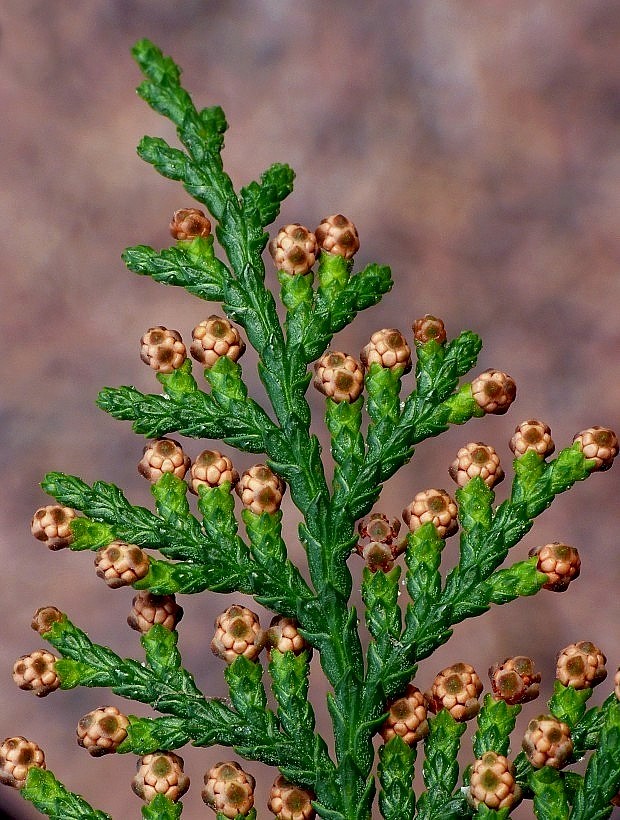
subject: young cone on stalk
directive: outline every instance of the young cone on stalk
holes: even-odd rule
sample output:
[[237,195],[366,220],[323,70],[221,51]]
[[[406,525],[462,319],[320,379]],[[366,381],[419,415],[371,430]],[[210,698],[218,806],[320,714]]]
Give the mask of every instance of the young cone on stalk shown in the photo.
[[[449,471],[457,486],[453,497],[441,488],[413,492],[405,481],[403,522],[377,509],[383,484],[410,460],[418,443],[479,416],[507,413],[517,394],[512,376],[492,368],[466,381],[482,345],[470,330],[449,339],[443,321],[430,314],[410,318],[412,338],[393,328],[376,328],[358,359],[342,350],[334,336],[393,287],[389,268],[375,264],[355,269],[360,237],[354,223],[340,212],[319,220],[315,231],[295,222],[273,231],[269,249],[275,263],[266,274],[263,254],[282,201],[292,191],[293,171],[278,163],[236,192],[220,158],[227,124],[220,107],[197,108],[180,82],[180,68],[146,39],[133,49],[144,77],[139,96],[176,126],[180,148],[156,137],[143,137],[137,152],[162,175],[183,185],[187,194],[169,223],[175,244],[161,250],[138,244],[122,254],[128,268],[208,302],[199,325],[177,331],[155,324],[140,338],[140,354],[160,386],[150,395],[129,386],[103,389],[97,405],[147,440],[135,444],[139,472],[150,482],[155,510],[133,505],[116,485],[54,472],[45,476],[42,487],[57,503],[39,508],[32,521],[33,535],[51,550],[94,551],[97,574],[113,589],[131,584],[137,592],[129,615],[123,598],[120,614],[139,635],[143,652],[128,660],[92,639],[51,602],[41,602],[31,625],[57,654],[37,649],[15,662],[15,682],[32,695],[61,697],[58,688],[97,687],[152,707],[150,717],[127,716],[113,706],[96,707],[78,722],[77,740],[94,758],[114,753],[135,755],[137,774],[127,768],[128,818],[132,789],[143,802],[143,818],[179,818],[185,800],[238,820],[269,811],[281,819],[368,820],[378,812],[387,820],[505,817],[521,800],[530,801],[536,817],[584,820],[608,816],[620,787],[620,682],[601,705],[585,710],[591,687],[604,681],[604,652],[587,640],[561,650],[553,698],[530,722],[521,753],[510,758],[510,735],[523,704],[536,697],[541,677],[525,654],[490,664],[492,688],[488,692],[466,658],[457,658],[439,673],[426,694],[417,685],[418,665],[451,638],[453,626],[490,608],[546,589],[563,592],[582,569],[577,549],[555,542],[536,549],[524,560],[507,560],[509,552],[529,531],[536,517],[575,482],[610,468],[619,446],[614,432],[598,425],[582,431],[552,459],[554,445],[548,424],[531,419],[518,425],[509,445],[516,456],[507,499],[496,506],[493,486],[506,475],[495,446],[464,437]],[[55,778],[36,742],[14,734],[0,745],[0,778],[51,818],[107,818]],[[204,645],[225,661],[226,701],[202,691],[184,665],[177,644],[184,595],[231,594]],[[306,395],[311,380],[324,397],[334,475],[326,474]],[[327,682],[332,737],[317,732],[310,690],[310,659],[313,653]],[[306,566],[295,566],[283,541],[281,502],[286,491],[302,520],[298,530]],[[248,345],[255,349],[268,406],[249,397],[239,360]],[[369,641],[362,640],[351,598],[355,568],[352,552],[364,557],[361,590]],[[190,743],[204,749],[203,787],[191,787],[179,750]],[[268,806],[256,808],[252,760],[275,768]],[[470,765],[461,774],[456,763],[462,735],[474,724]],[[459,532],[459,558],[452,567],[441,570],[443,546]],[[253,454],[256,463],[239,475],[228,453],[234,449]],[[249,763],[217,762],[214,745],[229,747]],[[281,324],[269,283],[277,278],[286,315]],[[248,605],[251,599],[273,613],[268,628]],[[419,781],[413,779],[416,754],[425,756]],[[569,767],[585,756],[589,759],[582,775]],[[424,663],[424,676],[431,681],[434,668]]]

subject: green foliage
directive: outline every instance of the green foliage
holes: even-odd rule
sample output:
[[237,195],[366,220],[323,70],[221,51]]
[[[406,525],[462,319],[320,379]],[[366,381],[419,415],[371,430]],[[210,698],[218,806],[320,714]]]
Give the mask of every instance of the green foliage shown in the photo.
[[40,811],[52,820],[112,820],[109,814],[93,809],[81,796],[70,791],[49,771],[36,768],[32,768],[29,772],[25,786],[20,793],[22,797],[32,803]]
[[[316,272],[294,277],[279,271],[280,295],[286,314],[281,324],[272,292],[266,286],[262,252],[283,200],[292,190],[294,174],[288,166],[276,163],[237,192],[220,159],[227,123],[219,106],[198,109],[180,82],[181,70],[153,44],[143,39],[132,50],[145,78],[138,90],[143,100],[175,125],[180,147],[146,135],[137,152],[163,176],[180,182],[215,220],[215,236],[180,241],[162,251],[138,244],[122,254],[128,269],[221,305],[228,318],[241,326],[258,356],[258,372],[268,398],[265,407],[249,396],[240,365],[224,356],[204,372],[204,389],[200,388],[189,360],[172,373],[158,375],[161,393],[145,394],[130,386],[103,389],[96,403],[115,418],[131,421],[136,432],[154,438],[170,433],[225,442],[238,450],[259,454],[286,483],[300,519],[298,532],[308,567],[294,565],[282,534],[282,513],[241,513],[245,532],[240,536],[230,484],[200,488],[194,515],[184,481],[168,473],[152,486],[155,512],[132,504],[117,486],[99,480],[91,486],[75,476],[49,472],[41,486],[59,502],[83,513],[71,523],[73,551],[97,550],[117,538],[149,550],[149,574],[133,586],[156,593],[241,592],[276,613],[294,619],[311,648],[297,655],[271,649],[268,668],[241,655],[225,670],[229,699],[207,698],[182,664],[176,633],[156,624],[142,639],[145,660],[124,659],[91,639],[64,616],[43,635],[62,655],[56,664],[62,687],[105,687],[125,698],[148,704],[159,717],[130,717],[127,735],[118,752],[140,754],[185,746],[228,745],[243,757],[276,766],[289,781],[312,790],[318,815],[326,820],[369,820],[375,797],[375,737],[393,701],[403,695],[419,664],[450,638],[454,625],[518,597],[536,594],[546,580],[534,558],[502,566],[510,552],[557,495],[588,476],[594,467],[574,444],[549,461],[530,451],[516,460],[509,499],[496,506],[493,492],[477,477],[457,491],[460,527],[459,557],[454,567],[441,568],[444,544],[432,522],[407,535],[404,585],[399,566],[388,572],[364,570],[361,594],[369,640],[361,639],[356,608],[350,605],[354,579],[346,561],[357,544],[356,521],[373,509],[385,482],[413,457],[415,445],[483,414],[463,378],[475,364],[482,342],[469,330],[446,343],[415,344],[415,388],[409,389],[401,371],[371,365],[366,375],[366,395],[351,403],[327,400],[325,416],[334,468],[329,482],[306,396],[312,364],[358,313],[376,304],[393,285],[389,268],[371,263],[356,273],[353,261],[321,251]],[[538,818],[592,820],[610,815],[610,799],[620,788],[620,708],[613,694],[603,706],[585,710],[590,693],[557,684],[548,708],[572,728],[575,760],[592,750],[585,775],[531,767],[522,753],[516,759],[517,777]],[[396,736],[378,750],[379,809],[386,820],[456,820],[460,818],[505,818],[509,810],[473,809],[467,802],[468,769],[460,789],[458,753],[465,726],[444,710],[431,719],[423,767],[424,790],[417,796],[412,785],[417,750]],[[52,818],[107,818],[63,787],[51,773],[32,770],[22,794]],[[486,696],[473,738],[474,757],[490,750],[506,755],[520,708]],[[310,700],[310,656],[315,650],[327,682],[333,744],[317,733]],[[141,810],[144,819],[174,820],[182,807],[160,796]],[[275,703],[271,709],[264,680],[266,670]]]

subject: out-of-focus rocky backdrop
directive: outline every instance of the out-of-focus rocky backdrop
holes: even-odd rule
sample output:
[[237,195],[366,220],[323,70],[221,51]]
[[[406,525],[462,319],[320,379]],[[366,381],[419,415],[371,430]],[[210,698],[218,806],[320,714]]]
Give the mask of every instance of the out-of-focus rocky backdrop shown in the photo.
[[[375,260],[393,266],[394,291],[336,340],[336,347],[356,354],[375,328],[398,326],[410,335],[411,320],[427,312],[442,316],[451,335],[470,327],[486,340],[479,369],[494,366],[511,373],[518,385],[518,399],[507,416],[474,421],[420,447],[412,463],[386,486],[380,508],[395,516],[419,489],[452,486],[446,470],[458,447],[473,439],[493,444],[509,466],[508,440],[518,422],[535,416],[550,423],[558,448],[569,444],[575,432],[594,423],[620,428],[620,226],[620,5],[614,0],[523,0],[519,3],[447,0],[236,2],[137,0],[4,0],[0,9],[0,198],[2,213],[2,341],[3,349],[0,538],[2,625],[0,652],[0,737],[23,733],[45,747],[49,766],[61,779],[117,818],[139,816],[139,802],[128,789],[134,762],[126,756],[92,760],[73,740],[79,716],[104,703],[124,704],[108,693],[82,689],[39,700],[13,687],[12,661],[42,644],[29,625],[35,607],[52,603],[120,654],[139,656],[138,636],[124,625],[132,590],[110,590],[94,575],[91,554],[51,553],[28,533],[31,514],[48,500],[37,484],[50,469],[119,483],[135,503],[149,504],[148,486],[135,470],[144,442],[93,406],[100,386],[132,383],[145,390],[158,389],[153,374],[138,360],[137,341],[146,328],[160,323],[189,335],[193,326],[217,308],[125,271],[119,253],[130,244],[170,245],[169,214],[189,201],[179,185],[163,179],[135,156],[135,145],[144,133],[175,138],[172,129],[133,93],[140,76],[128,53],[136,38],[150,37],[183,66],[185,82],[200,105],[222,104],[231,122],[224,159],[236,185],[248,182],[274,161],[287,161],[298,171],[297,185],[275,226],[296,220],[313,228],[325,214],[341,211],[355,220],[361,236],[360,265]],[[457,627],[453,641],[420,667],[417,683],[424,689],[447,663],[466,659],[485,677],[488,665],[511,654],[532,654],[544,674],[544,694],[551,692],[555,653],[570,642],[590,638],[607,652],[612,672],[620,664],[618,543],[620,468],[561,496],[513,553],[522,560],[531,546],[562,539],[582,551],[582,577],[564,594],[542,593]],[[180,643],[188,666],[209,695],[224,695],[221,664],[209,652],[213,617],[234,599],[207,595],[185,601]],[[187,751],[187,767],[194,782],[183,814],[189,819],[206,815],[199,793],[204,770],[229,754],[223,749]],[[0,801],[17,818],[40,816],[4,787]],[[274,773],[249,762],[259,781],[259,817],[266,817],[265,795]],[[290,551],[299,557],[294,512],[286,499]],[[323,436],[322,399],[312,394],[317,430]],[[317,681],[312,690],[324,721],[323,686]],[[194,457],[206,444],[189,440],[187,450]],[[248,354],[245,375],[259,392]],[[239,455],[235,462],[244,470],[253,458]],[[357,578],[363,562],[350,559]],[[277,283],[268,259],[268,280]]]

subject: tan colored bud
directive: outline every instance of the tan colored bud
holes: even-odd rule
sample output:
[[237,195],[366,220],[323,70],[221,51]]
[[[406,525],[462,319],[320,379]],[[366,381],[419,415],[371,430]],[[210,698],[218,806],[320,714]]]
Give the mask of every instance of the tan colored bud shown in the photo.
[[369,368],[374,362],[384,368],[392,370],[400,368],[407,374],[412,368],[411,355],[411,350],[403,334],[398,329],[383,329],[373,333],[368,344],[361,350],[360,359],[365,368]]
[[534,662],[528,657],[524,656],[507,657],[503,662],[494,664],[489,670],[489,675],[494,696],[496,700],[502,700],[511,705],[528,702],[538,697],[541,675],[534,670]]
[[116,540],[112,542],[107,546],[100,548],[96,554],[95,563],[97,576],[103,579],[110,588],[117,588],[130,585],[143,578],[149,573],[149,560],[147,555],[139,546]]
[[38,697],[43,697],[56,690],[60,687],[61,683],[56,671],[56,664],[57,658],[51,653],[45,650],[37,650],[29,654],[21,656],[15,663],[13,667],[13,679],[20,689],[31,691]]
[[315,376],[313,382],[314,387],[326,396],[337,402],[343,401],[354,402],[361,395],[364,384],[364,371],[361,363],[345,353],[334,351],[327,351],[314,365]]
[[491,368],[486,370],[473,380],[471,384],[472,395],[474,400],[485,413],[500,415],[506,413],[516,396],[516,385],[512,377],[506,373]]
[[236,818],[239,814],[244,815],[250,812],[254,804],[254,796],[255,780],[253,776],[243,770],[236,762],[221,762],[207,771],[204,777],[204,786],[201,793],[203,801],[215,811],[223,814],[228,818]]
[[296,222],[282,227],[276,236],[269,242],[269,250],[277,269],[291,275],[304,275],[309,272],[315,263],[318,247],[315,235],[305,227]]
[[31,531],[34,537],[45,543],[49,549],[55,551],[69,546],[73,540],[73,536],[70,525],[72,520],[77,517],[76,511],[68,507],[56,504],[42,507],[35,512],[31,523]]
[[530,419],[521,423],[515,428],[515,432],[509,443],[510,448],[517,458],[529,451],[533,451],[544,458],[553,453],[555,449],[555,445],[551,436],[551,431],[548,425],[540,421],[534,419]]
[[162,373],[170,373],[181,367],[187,357],[185,345],[183,344],[181,335],[175,330],[171,330],[161,326],[151,328],[144,333],[140,341],[140,357],[142,361],[156,371]]
[[47,632],[52,628],[53,624],[62,620],[64,616],[60,610],[53,606],[47,606],[36,609],[30,626],[41,635]]
[[529,722],[522,744],[523,750],[531,765],[538,769],[547,766],[558,769],[563,768],[568,763],[573,750],[573,743],[571,738],[569,726],[550,715],[542,715]]
[[557,592],[566,591],[571,581],[579,576],[581,563],[577,548],[558,542],[553,542],[545,545],[532,548],[528,553],[530,557],[537,557],[537,569],[548,576],[548,581],[543,588]]
[[304,651],[312,652],[312,648],[298,631],[298,625],[296,621],[289,617],[275,615],[271,622],[266,636],[268,651],[275,649],[282,653],[290,651],[297,655]]
[[367,568],[373,573],[380,570],[387,574],[394,566],[394,554],[391,546],[382,542],[371,542],[364,545],[358,545],[358,551],[365,560]]
[[183,770],[184,763],[183,758],[172,752],[159,751],[145,755],[137,760],[137,772],[132,779],[131,787],[135,794],[149,804],[157,795],[162,794],[168,799],[175,803],[188,791],[190,780]]
[[0,782],[17,789],[24,789],[30,768],[46,769],[44,753],[37,744],[21,736],[16,736],[5,739],[0,746]]
[[182,480],[190,466],[190,458],[184,452],[181,446],[175,439],[163,438],[153,440],[144,447],[143,455],[138,465],[138,472],[153,483],[157,481],[166,473],[172,473]]
[[431,488],[417,494],[408,506],[404,508],[402,516],[410,531],[414,532],[426,523],[432,523],[436,529],[440,538],[444,539],[454,534],[458,529],[458,509],[456,503],[445,490]]
[[594,460],[595,464],[591,471],[605,471],[610,468],[619,450],[619,445],[618,438],[614,431],[608,428],[597,426],[586,429],[575,435],[572,443],[577,443],[586,458]]
[[219,486],[225,482],[229,482],[232,489],[239,480],[239,475],[229,458],[217,450],[203,450],[191,465],[190,474],[191,478],[189,483],[190,491],[197,495],[199,486],[206,486],[212,488]]
[[456,721],[466,721],[476,716],[481,708],[478,700],[483,688],[482,682],[472,666],[465,663],[457,663],[441,671],[435,679],[430,690],[426,695],[428,707],[435,714],[445,708]]
[[427,314],[423,317],[415,320],[412,327],[414,335],[414,339],[417,344],[425,344],[430,341],[433,340],[442,346],[446,341],[447,337],[445,327],[442,320],[430,314]]
[[269,810],[276,816],[276,820],[313,820],[317,815],[311,804],[315,797],[311,791],[295,786],[287,780],[280,774],[274,782],[269,796],[268,805]]
[[468,801],[476,810],[482,803],[489,808],[497,811],[515,806],[522,797],[521,789],[516,782],[514,765],[509,762],[507,758],[492,751],[488,751],[475,761],[471,771],[470,782],[468,793]]
[[76,731],[78,744],[87,750],[92,756],[97,757],[116,752],[117,749],[127,736],[128,718],[124,715],[114,706],[103,706],[86,714],[79,720]]
[[582,641],[565,647],[558,655],[556,667],[556,679],[566,686],[571,686],[576,689],[592,688],[606,679],[607,671],[605,667],[606,657],[596,645],[588,641]]
[[323,219],[315,232],[318,245],[321,250],[350,259],[359,249],[360,245],[358,233],[354,224],[347,218],[340,214],[334,214]]
[[385,744],[397,734],[407,745],[414,745],[428,735],[429,727],[427,716],[427,704],[423,693],[412,684],[408,684],[405,694],[389,704],[389,714],[379,730]]
[[390,521],[384,513],[376,512],[362,519],[358,524],[358,531],[361,538],[370,541],[386,543],[391,545],[396,539],[399,533],[401,526],[400,519],[394,518]]
[[620,666],[615,674],[614,679],[614,692],[616,697],[620,702]]
[[264,513],[272,514],[279,510],[286,487],[285,483],[268,467],[263,464],[257,464],[245,471],[234,489],[245,507],[258,516]]
[[127,622],[131,628],[144,634],[150,630],[154,625],[159,624],[172,632],[183,616],[183,609],[177,603],[174,595],[156,595],[147,590],[140,590],[133,599],[132,608],[127,618]]
[[170,231],[172,236],[177,240],[189,240],[198,237],[207,238],[211,233],[211,223],[202,210],[195,208],[184,208],[174,212],[170,225]]
[[449,467],[449,474],[460,487],[464,487],[473,477],[480,477],[488,487],[492,487],[503,480],[504,473],[501,467],[499,457],[493,447],[479,442],[472,442],[459,449],[456,458]]
[[239,605],[233,605],[218,616],[215,621],[216,630],[211,643],[211,649],[214,654],[230,664],[238,657],[242,655],[253,661],[257,659],[266,642],[266,634],[260,625],[258,616],[246,607]]
[[235,362],[242,356],[245,351],[246,347],[236,327],[225,317],[212,314],[208,319],[201,321],[192,331],[193,342],[190,347],[190,352],[193,358],[208,368],[212,367],[218,360],[224,356]]

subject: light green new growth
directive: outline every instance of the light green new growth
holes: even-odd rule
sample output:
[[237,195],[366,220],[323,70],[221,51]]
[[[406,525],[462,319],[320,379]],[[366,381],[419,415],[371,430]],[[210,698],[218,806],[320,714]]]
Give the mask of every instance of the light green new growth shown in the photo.
[[[192,745],[230,745],[240,756],[275,766],[289,781],[314,793],[317,816],[330,820],[369,820],[375,804],[386,820],[506,817],[509,810],[470,806],[456,758],[465,727],[444,710],[429,719],[430,731],[424,743],[423,784],[412,784],[417,749],[396,736],[381,747],[377,758],[373,741],[393,701],[415,677],[418,663],[450,638],[454,625],[521,596],[535,595],[547,580],[534,557],[500,569],[508,554],[557,495],[588,476],[595,466],[575,443],[547,460],[531,451],[516,460],[510,497],[495,507],[493,490],[477,477],[457,491],[460,528],[460,559],[447,573],[440,571],[444,542],[431,522],[408,534],[403,588],[400,568],[364,572],[362,592],[370,643],[362,645],[356,610],[349,604],[353,583],[347,561],[358,540],[356,525],[378,502],[383,484],[411,459],[416,444],[483,413],[463,378],[474,366],[482,341],[468,330],[444,345],[434,340],[416,344],[415,390],[401,396],[401,372],[372,364],[366,373],[365,396],[350,403],[326,400],[326,420],[335,467],[331,481],[325,474],[318,438],[310,432],[309,367],[326,351],[334,335],[392,288],[390,269],[374,264],[354,273],[352,261],[323,251],[315,274],[278,274],[287,317],[281,325],[272,293],[266,288],[262,254],[282,201],[292,190],[294,173],[285,165],[275,165],[237,193],[220,160],[227,123],[219,106],[198,110],[181,84],[179,68],[146,39],[135,46],[134,55],[145,77],[138,93],[152,108],[175,123],[181,149],[155,137],[143,137],[137,153],[203,205],[216,223],[217,247],[213,236],[183,240],[160,252],[144,245],[126,249],[123,257],[128,269],[221,305],[259,355],[258,372],[270,402],[267,408],[248,396],[240,365],[223,356],[205,372],[206,389],[201,389],[188,360],[173,373],[157,375],[163,391],[149,396],[132,387],[104,388],[97,405],[148,438],[174,433],[224,442],[231,447],[258,454],[286,484],[303,520],[299,530],[311,582],[288,558],[280,514],[243,512],[244,531],[239,533],[230,484],[200,489],[196,514],[191,512],[185,481],[167,473],[152,486],[156,512],[133,505],[116,486],[57,473],[47,474],[42,488],[59,502],[83,513],[72,524],[74,550],[96,550],[118,539],[149,550],[150,572],[133,586],[158,594],[245,593],[275,613],[295,619],[304,638],[318,654],[328,685],[333,744],[317,734],[309,690],[309,654],[272,651],[268,668],[241,656],[226,669],[230,701],[205,696],[181,662],[175,632],[155,624],[142,639],[144,659],[124,659],[94,642],[65,616],[42,634],[63,658],[55,665],[63,687],[104,687],[123,697],[151,705],[160,717],[131,717],[127,737],[117,751],[140,755]],[[600,707],[585,711],[585,694],[559,684],[548,708],[571,727],[575,746],[573,761],[593,749],[585,775],[533,768],[522,753],[517,759],[517,779],[538,818],[584,820],[609,816],[612,796],[620,789],[620,705],[613,695]],[[32,769],[22,794],[49,817],[101,819],[107,817],[64,788],[51,773]],[[509,737],[520,709],[487,695],[478,717],[472,760],[489,751],[508,755]],[[159,820],[179,817],[182,805],[160,796],[142,809],[143,817]],[[277,707],[269,708],[264,681],[271,687]]]

